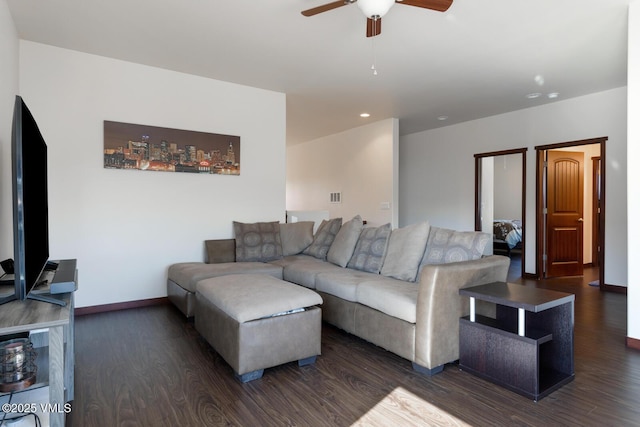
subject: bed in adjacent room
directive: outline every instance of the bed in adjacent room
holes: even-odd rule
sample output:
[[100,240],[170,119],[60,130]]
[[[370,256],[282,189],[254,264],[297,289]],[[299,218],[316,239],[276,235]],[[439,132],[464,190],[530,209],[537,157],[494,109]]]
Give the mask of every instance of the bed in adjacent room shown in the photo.
[[509,256],[511,256],[511,251],[515,249],[521,249],[522,241],[522,224],[521,220],[516,220],[494,219],[494,252],[499,251],[506,251]]

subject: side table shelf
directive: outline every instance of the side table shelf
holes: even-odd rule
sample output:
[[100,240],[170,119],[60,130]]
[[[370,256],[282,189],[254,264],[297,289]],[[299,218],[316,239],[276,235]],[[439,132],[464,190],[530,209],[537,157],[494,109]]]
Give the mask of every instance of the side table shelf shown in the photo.
[[[58,294],[58,298],[66,302],[65,306],[28,299],[24,301],[15,300],[5,303],[0,311],[0,337],[28,333],[38,354],[36,359],[38,367],[35,384],[17,393],[48,386],[49,390],[49,405],[60,410],[49,413],[49,422],[52,427],[64,427],[65,421],[64,403],[74,400],[74,369],[75,363],[74,350],[74,294],[72,293]],[[75,280],[77,284],[77,271],[74,264]]]
[[[536,401],[574,379],[573,344],[573,309],[574,295],[513,284],[496,282],[484,285],[461,289],[459,294],[471,297],[470,315],[460,319],[460,368]],[[496,317],[492,318],[475,314],[475,299],[491,302],[496,305]]]

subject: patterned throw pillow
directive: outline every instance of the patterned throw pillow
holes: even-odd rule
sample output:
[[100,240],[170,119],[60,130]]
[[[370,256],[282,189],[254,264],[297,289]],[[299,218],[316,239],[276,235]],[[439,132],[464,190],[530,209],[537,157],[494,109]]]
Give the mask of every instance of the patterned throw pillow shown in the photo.
[[309,247],[303,251],[303,253],[325,261],[329,250],[342,224],[342,218],[336,218],[328,220],[323,220],[314,237],[313,241]]
[[364,228],[360,235],[353,254],[346,267],[374,273],[379,274],[383,262],[388,240],[391,232],[391,224],[386,224],[377,228],[373,227]]
[[491,234],[471,231],[464,232],[435,227],[432,226],[430,231],[424,256],[420,265],[431,264],[438,264],[473,260],[481,258],[485,250],[486,246],[492,238]]
[[255,261],[266,262],[282,258],[282,247],[280,233],[280,227],[278,222],[241,223],[234,221],[233,225],[236,243],[236,262],[243,262]]

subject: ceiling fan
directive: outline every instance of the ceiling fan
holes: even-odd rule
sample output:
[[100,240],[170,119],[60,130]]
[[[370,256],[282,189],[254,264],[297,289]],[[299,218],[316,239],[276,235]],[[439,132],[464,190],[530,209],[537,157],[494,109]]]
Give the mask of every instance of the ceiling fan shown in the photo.
[[300,12],[304,15],[308,17],[357,2],[358,6],[367,18],[367,37],[378,36],[381,32],[381,19],[395,3],[403,4],[432,10],[442,12],[446,11],[451,5],[454,0],[339,0]]

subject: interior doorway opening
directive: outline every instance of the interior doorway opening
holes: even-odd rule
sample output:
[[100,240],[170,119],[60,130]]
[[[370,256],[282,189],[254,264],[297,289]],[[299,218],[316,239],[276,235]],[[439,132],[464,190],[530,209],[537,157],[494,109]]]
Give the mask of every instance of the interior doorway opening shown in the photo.
[[526,154],[527,148],[514,149],[475,154],[475,230],[485,232],[493,235],[493,242],[492,253],[497,253],[509,256],[511,263],[508,276],[509,280],[525,276],[525,245],[527,228],[525,223],[526,203]]
[[583,267],[597,267],[598,280],[592,282],[604,290],[605,189],[605,163],[607,137],[588,139],[535,147],[537,163],[536,180],[536,233],[536,273],[539,279],[554,277],[583,276]]

